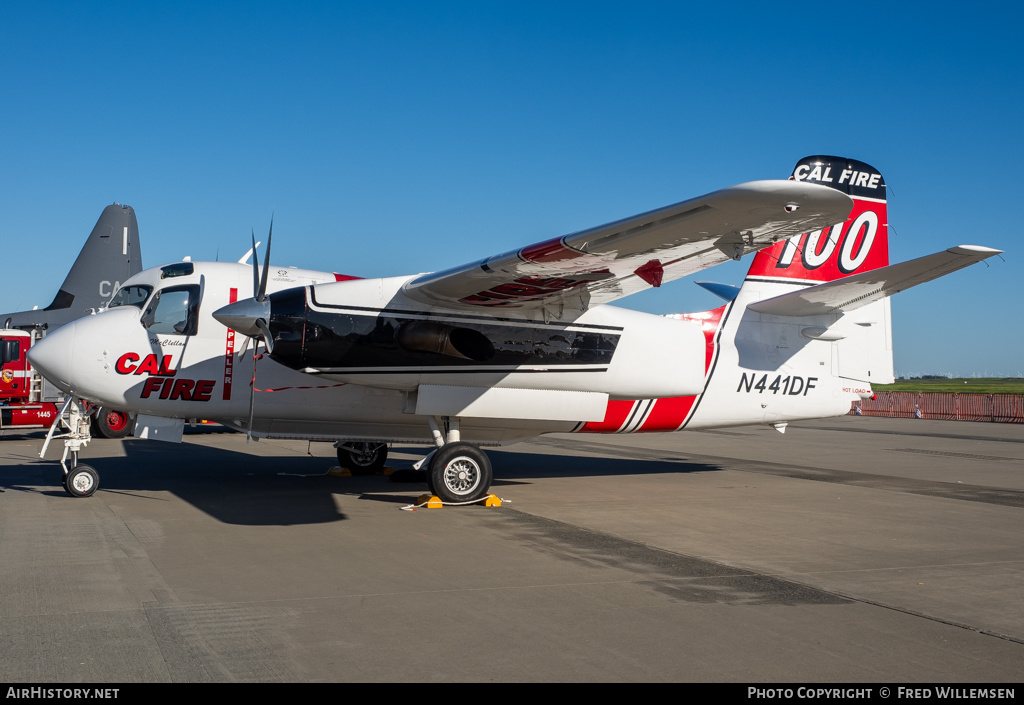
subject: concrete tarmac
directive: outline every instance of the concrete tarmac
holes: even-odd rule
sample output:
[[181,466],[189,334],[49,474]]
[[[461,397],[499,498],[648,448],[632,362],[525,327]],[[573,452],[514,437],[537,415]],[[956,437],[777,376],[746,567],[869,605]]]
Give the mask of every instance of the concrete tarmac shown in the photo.
[[[1024,674],[1024,425],[847,417],[791,425],[786,435],[761,427],[675,434],[551,436],[490,452],[502,508],[466,507],[402,512],[426,487],[381,476],[342,478],[324,474],[336,462],[331,445],[272,440],[246,444],[242,435],[208,431],[188,434],[181,446],[142,440],[93,441],[81,458],[101,472],[101,489],[91,498],[73,499],[60,488],[57,445],[40,461],[41,434],[0,438],[0,681],[11,683],[146,682],[550,681],[861,682],[893,685],[935,682],[1019,682]],[[395,447],[389,465],[407,470],[425,449]]]

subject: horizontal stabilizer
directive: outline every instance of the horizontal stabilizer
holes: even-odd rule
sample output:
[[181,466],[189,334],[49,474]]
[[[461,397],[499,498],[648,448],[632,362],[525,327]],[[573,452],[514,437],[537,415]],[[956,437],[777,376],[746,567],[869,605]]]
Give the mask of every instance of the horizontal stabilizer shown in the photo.
[[740,288],[732,285],[706,281],[697,281],[696,284],[727,302],[733,301],[739,293]]
[[761,313],[785,316],[808,316],[851,311],[917,285],[927,282],[998,254],[1003,251],[980,246],[962,245],[944,251],[898,264],[876,269],[778,296],[748,305],[749,309]]

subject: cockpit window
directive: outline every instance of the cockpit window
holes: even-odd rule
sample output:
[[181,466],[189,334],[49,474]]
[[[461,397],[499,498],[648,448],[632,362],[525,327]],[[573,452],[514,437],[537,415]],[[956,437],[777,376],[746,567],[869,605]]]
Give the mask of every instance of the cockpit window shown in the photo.
[[197,284],[168,288],[158,291],[153,297],[141,318],[142,325],[152,333],[175,335],[195,335],[197,331],[200,292]]
[[106,308],[112,308],[120,306],[134,306],[138,308],[142,308],[152,291],[152,286],[136,285],[134,286],[122,287],[115,292]]
[[193,274],[194,270],[194,263],[190,261],[186,262],[181,262],[161,267],[161,279],[173,278],[174,277],[185,276]]

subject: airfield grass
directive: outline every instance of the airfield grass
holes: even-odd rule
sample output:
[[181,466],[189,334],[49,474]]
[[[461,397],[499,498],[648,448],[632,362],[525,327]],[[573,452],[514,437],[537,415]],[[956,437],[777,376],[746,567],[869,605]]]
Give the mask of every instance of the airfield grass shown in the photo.
[[920,379],[898,380],[893,384],[888,385],[872,384],[873,391],[883,391],[951,393],[1014,394],[1024,394],[1024,379],[1020,378],[941,378],[937,379]]

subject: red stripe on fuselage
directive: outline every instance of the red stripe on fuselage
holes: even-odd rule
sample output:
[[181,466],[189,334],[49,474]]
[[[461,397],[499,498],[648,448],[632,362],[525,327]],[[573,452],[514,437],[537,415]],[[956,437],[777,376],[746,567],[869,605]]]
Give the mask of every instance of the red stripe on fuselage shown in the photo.
[[[222,400],[230,400],[233,374],[233,369],[236,334],[235,330],[228,328],[226,335],[225,361],[224,376],[224,382],[222,390]],[[237,288],[231,288],[229,291],[229,303],[235,303],[237,300]]]
[[[697,396],[667,397],[656,400],[644,423],[633,432],[654,432],[675,431],[682,427],[694,407]],[[727,305],[713,310],[689,314],[676,314],[670,317],[680,320],[698,322],[701,326],[706,339],[705,375],[706,380],[715,355],[718,331]],[[605,419],[601,422],[588,422],[577,432],[594,433],[612,433],[620,431],[636,401],[609,401]]]
[[[696,396],[665,398],[657,400],[651,412],[639,432],[675,431],[682,427],[692,410],[697,398]],[[700,322],[706,341],[705,368],[705,382],[714,359],[718,331],[727,305],[713,310],[690,314],[679,314],[673,317],[682,320]]]
[[604,420],[600,422],[589,422],[578,432],[601,433],[616,433],[625,423],[638,401],[632,400],[613,400],[608,402],[606,413]]
[[664,398],[657,400],[642,427],[635,432],[653,432],[674,431],[680,428],[696,401],[696,396]]

